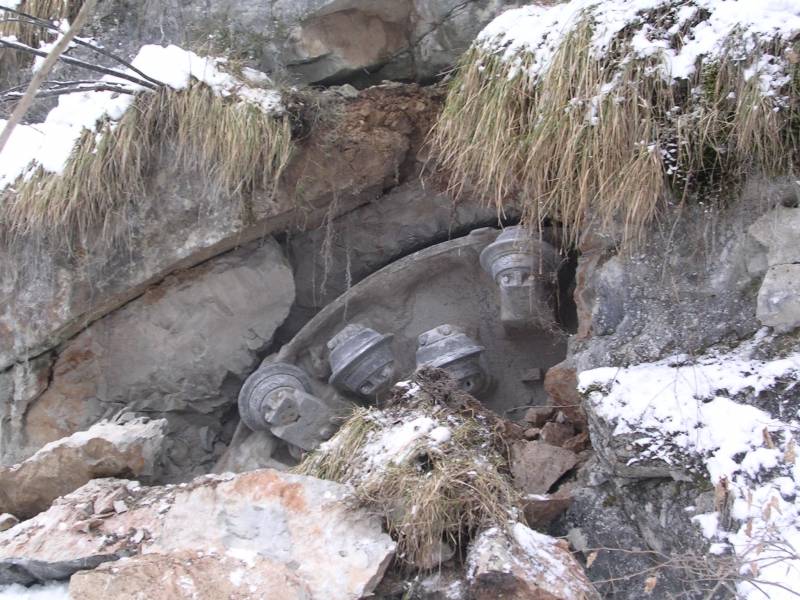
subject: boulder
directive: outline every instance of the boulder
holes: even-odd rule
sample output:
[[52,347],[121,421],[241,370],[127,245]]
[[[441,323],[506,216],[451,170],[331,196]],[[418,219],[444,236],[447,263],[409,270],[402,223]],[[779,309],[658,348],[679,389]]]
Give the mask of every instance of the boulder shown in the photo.
[[531,425],[535,428],[540,428],[548,421],[552,418],[555,412],[555,408],[551,406],[538,406],[527,409],[524,415],[523,420]]
[[575,429],[571,424],[554,422],[547,422],[542,428],[540,434],[540,439],[546,443],[557,446],[564,446],[564,443],[575,435]]
[[[80,571],[110,563],[98,571],[74,576],[70,596],[75,600],[98,598],[99,591],[112,589],[115,600],[134,600],[146,593],[148,598],[240,598],[263,597],[312,600],[353,600],[369,594],[380,580],[394,553],[395,544],[382,530],[380,519],[352,506],[350,487],[327,481],[265,469],[238,475],[204,476],[182,485],[146,488],[133,481],[109,479],[95,480],[55,502],[47,512],[0,534],[0,583],[29,583],[41,580],[65,579]],[[203,588],[203,596],[193,596],[191,591]],[[172,583],[159,582],[166,572]]]
[[486,530],[478,536],[471,546],[467,558],[467,576],[470,586],[470,598],[476,600],[599,600],[600,596],[587,578],[582,568],[569,551],[566,543],[536,532],[517,522],[508,534],[498,528]]
[[163,452],[166,421],[158,420],[137,419],[123,425],[114,423],[104,422],[94,425],[89,429],[46,445],[28,459],[12,467],[0,467],[0,512],[8,512],[20,518],[28,518],[47,509],[55,499],[73,491],[95,478],[130,475],[146,479],[151,478],[156,471]]
[[102,564],[94,570],[81,571],[72,576],[69,586],[69,600],[107,600],[110,589],[115,600],[138,600],[146,596],[147,600],[218,600],[222,599],[249,600],[275,599],[306,600],[317,598],[307,584],[289,566],[276,562],[266,568],[263,561],[250,560],[248,556],[209,553],[203,550],[163,554],[155,553],[136,556]]
[[552,494],[528,494],[523,499],[524,514],[527,522],[530,526],[538,529],[542,529],[546,528],[569,508],[572,502],[572,494],[570,489],[566,485]]
[[800,326],[800,263],[796,264],[785,264],[772,266],[768,269],[758,293],[757,302],[757,316],[760,322],[764,325],[772,327],[781,332],[788,332]]
[[517,485],[522,491],[528,494],[546,494],[555,483],[578,463],[578,457],[574,452],[539,441],[529,441],[515,444],[512,448],[511,470]]
[[265,468],[270,468],[278,470],[287,470],[288,466],[271,457],[281,441],[269,431],[256,431],[250,432],[245,426],[240,427],[230,445],[214,467],[213,472],[218,473],[232,472],[238,473]]
[[19,523],[19,519],[15,516],[11,514],[5,513],[0,516],[0,532],[5,531],[15,526]]
[[800,263],[800,246],[797,242],[800,237],[800,208],[794,208],[779,206],[761,217],[748,228],[748,234],[767,250],[766,264],[770,266]]
[[566,360],[549,369],[545,375],[544,386],[552,405],[558,408],[577,429],[584,429],[586,425],[586,416],[581,403],[581,397],[577,390],[577,373],[570,361]]
[[34,400],[27,403],[24,419],[2,444],[6,459],[19,459],[49,442],[89,426],[94,422],[123,408],[134,411],[183,414],[187,413],[210,414],[223,410],[236,400],[239,384],[253,367],[261,350],[270,343],[273,333],[287,315],[294,298],[294,286],[291,268],[277,243],[267,238],[263,243],[226,254],[211,262],[172,277],[119,310],[95,322],[64,346],[50,369],[50,379]]

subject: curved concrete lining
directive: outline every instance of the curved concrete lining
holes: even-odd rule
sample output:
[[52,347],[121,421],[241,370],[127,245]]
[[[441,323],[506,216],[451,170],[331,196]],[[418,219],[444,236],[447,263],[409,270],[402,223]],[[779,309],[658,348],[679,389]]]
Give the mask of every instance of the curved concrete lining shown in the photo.
[[327,383],[330,372],[326,342],[348,323],[361,323],[382,333],[395,334],[392,345],[398,367],[398,380],[406,379],[414,369],[418,335],[436,326],[447,323],[463,327],[486,348],[485,353],[494,384],[482,399],[487,407],[513,418],[522,413],[510,410],[522,406],[543,404],[546,399],[542,381],[545,370],[561,361],[566,353],[566,335],[540,330],[511,333],[503,328],[500,318],[498,290],[491,278],[481,267],[478,258],[481,250],[495,239],[500,231],[492,229],[478,229],[464,237],[435,245],[401,259],[374,273],[324,308],[274,357],[267,358],[294,363],[306,370],[313,378],[314,392],[321,397],[329,397],[335,392]]

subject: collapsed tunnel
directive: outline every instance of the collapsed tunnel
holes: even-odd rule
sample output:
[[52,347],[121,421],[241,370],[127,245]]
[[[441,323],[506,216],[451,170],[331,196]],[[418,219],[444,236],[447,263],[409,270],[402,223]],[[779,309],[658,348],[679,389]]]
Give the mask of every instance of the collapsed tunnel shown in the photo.
[[288,340],[267,357],[245,383],[239,394],[240,423],[230,449],[220,462],[227,468],[241,447],[260,445],[259,460],[291,463],[332,436],[353,405],[379,404],[394,384],[407,378],[420,366],[442,368],[488,408],[510,420],[519,419],[527,408],[547,404],[543,375],[566,356],[568,334],[576,329],[575,307],[571,297],[574,280],[574,260],[560,251],[559,228],[550,226],[539,233],[514,224],[506,228],[474,227],[468,234],[424,247],[385,265],[327,304]]

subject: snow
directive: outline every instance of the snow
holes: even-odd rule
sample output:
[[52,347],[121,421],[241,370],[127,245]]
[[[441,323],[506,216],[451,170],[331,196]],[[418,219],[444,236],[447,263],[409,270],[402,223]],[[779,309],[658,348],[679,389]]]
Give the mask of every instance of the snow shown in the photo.
[[428,416],[418,416],[409,420],[381,430],[378,435],[373,435],[362,451],[367,458],[367,466],[374,469],[389,464],[399,464],[411,456],[417,448],[419,441],[426,438],[437,426],[437,422]]
[[[56,174],[62,173],[73,147],[85,129],[94,130],[99,120],[118,121],[133,102],[133,95],[111,92],[98,92],[90,91],[61,96],[57,105],[41,123],[17,126],[0,157],[0,191],[12,184],[21,176],[29,177],[37,166],[41,166],[45,171]],[[234,97],[251,104],[270,114],[280,114],[283,110],[279,92],[270,88],[252,87],[220,69],[225,59],[201,57],[177,46],[144,45],[132,62],[134,67],[174,89],[181,90],[187,88],[193,78],[206,84],[220,97]],[[99,81],[122,84],[135,92],[146,92],[146,88],[107,74]],[[8,121],[0,119],[0,131]],[[251,73],[248,77],[252,80],[257,77]]]
[[[28,588],[17,584],[13,584],[8,586],[0,586],[0,600],[69,600],[68,587],[67,583],[56,582],[42,585],[32,586]],[[2,0],[0,0],[0,5],[2,5]]]
[[[590,14],[593,20],[592,46],[597,57],[607,52],[612,41],[626,28],[633,30],[630,46],[631,57],[662,55],[667,76],[674,78],[685,78],[693,74],[697,58],[720,56],[728,37],[739,27],[752,35],[749,44],[754,40],[767,41],[777,37],[787,40],[800,30],[800,4],[794,0],[604,0],[572,0],[566,3],[549,6],[533,5],[507,11],[490,23],[478,36],[478,44],[516,66],[510,76],[515,76],[522,65],[521,55],[525,54],[532,62],[527,68],[533,79],[546,71],[565,36],[585,15]],[[666,7],[674,8],[674,23],[667,31],[643,22],[642,13]],[[692,28],[689,35],[682,36],[683,45],[679,49],[673,48],[669,40],[690,24],[700,10],[707,11],[707,16]]]
[[[659,460],[685,468],[693,462],[698,462],[718,492],[730,495],[730,515],[736,522],[726,531],[719,511],[691,517],[712,544],[713,553],[732,550],[747,568],[746,577],[739,585],[740,594],[749,600],[797,598],[780,585],[791,589],[800,578],[800,462],[795,440],[800,422],[796,406],[790,414],[773,416],[754,406],[741,402],[783,382],[797,382],[800,377],[800,352],[792,352],[776,358],[764,359],[756,357],[759,347],[771,339],[763,331],[733,350],[714,349],[700,357],[675,356],[656,362],[621,368],[600,368],[580,373],[578,387],[587,397],[597,415],[614,426],[614,435],[631,435],[639,451],[638,460]],[[747,581],[748,576],[758,578],[758,588]]]
[[16,9],[21,1],[22,0],[0,0],[0,7],[4,7],[9,8]]
[[451,437],[451,431],[448,427],[444,427],[440,426],[435,428],[428,433],[428,437],[436,444],[442,444],[450,441]]

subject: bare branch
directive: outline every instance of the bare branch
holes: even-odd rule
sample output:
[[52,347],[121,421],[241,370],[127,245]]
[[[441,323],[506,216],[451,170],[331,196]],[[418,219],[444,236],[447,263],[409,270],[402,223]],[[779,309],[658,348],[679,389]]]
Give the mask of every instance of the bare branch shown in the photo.
[[[79,37],[75,37],[73,41],[76,45],[85,47],[101,55],[109,58],[124,66],[144,79],[158,86],[164,86],[165,84],[149,76],[121,57]],[[61,32],[60,28],[53,22],[43,19],[34,16],[12,8],[0,7],[0,11],[5,11],[23,18],[13,20],[21,23],[25,23],[30,25],[48,29],[57,32]],[[7,19],[7,21],[12,21],[12,19]]]
[[24,96],[14,111],[0,135],[0,154],[8,141],[16,125],[20,123],[32,104],[38,90],[47,77],[61,55],[86,22],[91,12],[97,4],[97,0],[86,0],[82,6],[74,22],[66,33],[60,38],[51,52],[47,55],[43,64],[33,77]]
[[[93,82],[89,85],[80,85],[72,87],[62,86],[58,86],[52,89],[40,90],[37,92],[35,98],[44,98],[84,92],[99,92],[106,91],[124,94],[132,95],[136,94],[136,90],[112,83],[102,82]],[[0,98],[0,102],[10,102],[18,100],[24,96],[21,92],[6,91]]]
[[[129,74],[122,71],[104,67],[63,55],[59,55],[56,60],[60,60],[66,63],[129,81],[153,90],[163,87],[163,84],[157,85]],[[13,42],[8,40],[0,39],[0,47],[5,47],[47,58],[48,53],[17,42]]]

